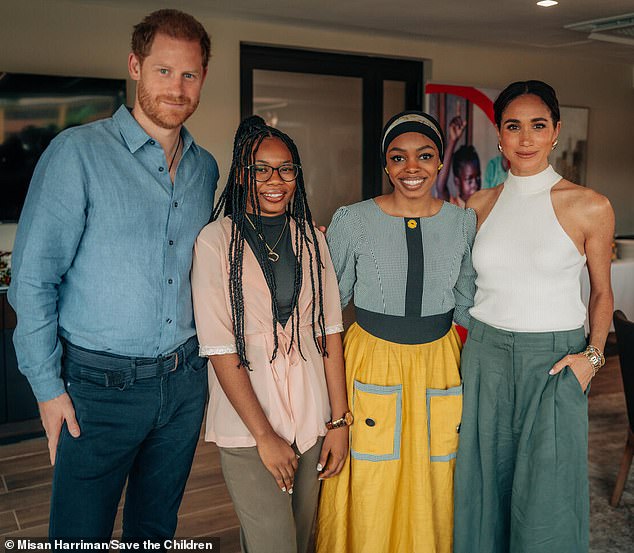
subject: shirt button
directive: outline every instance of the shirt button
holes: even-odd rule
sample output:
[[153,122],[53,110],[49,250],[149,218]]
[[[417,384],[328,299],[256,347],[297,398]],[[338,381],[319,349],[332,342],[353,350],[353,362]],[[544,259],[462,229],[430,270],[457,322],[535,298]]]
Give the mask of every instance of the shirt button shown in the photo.
[[169,324],[173,323],[172,322],[172,319],[168,318],[167,320],[166,318],[166,323]]
[[159,172],[163,172],[164,170],[164,166],[163,168],[162,166],[158,168]]
[[176,209],[178,206],[178,202],[176,201],[174,201],[173,205]]
[[155,145],[155,141],[154,140],[150,140],[149,143],[151,145]]
[[174,244],[174,241],[173,240],[169,240],[169,242],[168,242],[170,246]]
[[172,284],[173,283],[173,279],[169,278],[171,279],[168,279],[168,284]]

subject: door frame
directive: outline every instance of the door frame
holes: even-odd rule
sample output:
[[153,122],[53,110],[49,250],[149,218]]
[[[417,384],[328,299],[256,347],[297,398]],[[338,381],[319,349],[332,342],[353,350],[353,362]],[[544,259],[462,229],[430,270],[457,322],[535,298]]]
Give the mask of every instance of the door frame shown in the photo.
[[366,200],[382,193],[382,166],[380,156],[380,141],[383,124],[383,81],[405,81],[405,110],[421,110],[423,106],[424,74],[424,61],[390,58],[369,55],[347,54],[257,45],[240,43],[240,97],[241,119],[253,114],[253,70],[266,70],[352,77],[362,78],[362,197]]

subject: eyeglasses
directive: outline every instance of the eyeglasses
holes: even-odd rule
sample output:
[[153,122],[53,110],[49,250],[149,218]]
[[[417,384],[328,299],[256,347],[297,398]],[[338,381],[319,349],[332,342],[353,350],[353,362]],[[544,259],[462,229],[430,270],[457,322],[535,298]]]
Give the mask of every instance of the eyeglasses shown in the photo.
[[273,167],[266,164],[253,164],[246,167],[254,174],[256,182],[267,182],[273,175],[274,171],[277,171],[281,179],[286,182],[290,182],[296,179],[301,168],[301,166],[296,164],[284,164],[277,167]]

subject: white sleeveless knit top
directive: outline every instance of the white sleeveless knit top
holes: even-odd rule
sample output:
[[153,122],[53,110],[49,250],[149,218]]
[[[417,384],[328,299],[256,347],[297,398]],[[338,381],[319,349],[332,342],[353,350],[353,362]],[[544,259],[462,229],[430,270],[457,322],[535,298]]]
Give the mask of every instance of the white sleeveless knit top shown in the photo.
[[562,177],[550,166],[538,174],[526,177],[518,177],[509,172],[498,200],[476,235],[473,250],[473,264],[477,272],[477,288],[470,316],[499,329],[522,332],[544,332],[576,329],[584,325],[586,314],[580,291],[580,272],[586,260],[558,222],[551,200],[551,189]]

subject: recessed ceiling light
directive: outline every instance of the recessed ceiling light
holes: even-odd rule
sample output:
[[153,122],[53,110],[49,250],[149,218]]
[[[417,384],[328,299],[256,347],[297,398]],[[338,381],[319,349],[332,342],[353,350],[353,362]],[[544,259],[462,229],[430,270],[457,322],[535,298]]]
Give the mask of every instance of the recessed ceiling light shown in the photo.
[[542,0],[538,2],[537,1],[537,5],[543,7],[550,7],[558,4],[558,2],[554,0]]

